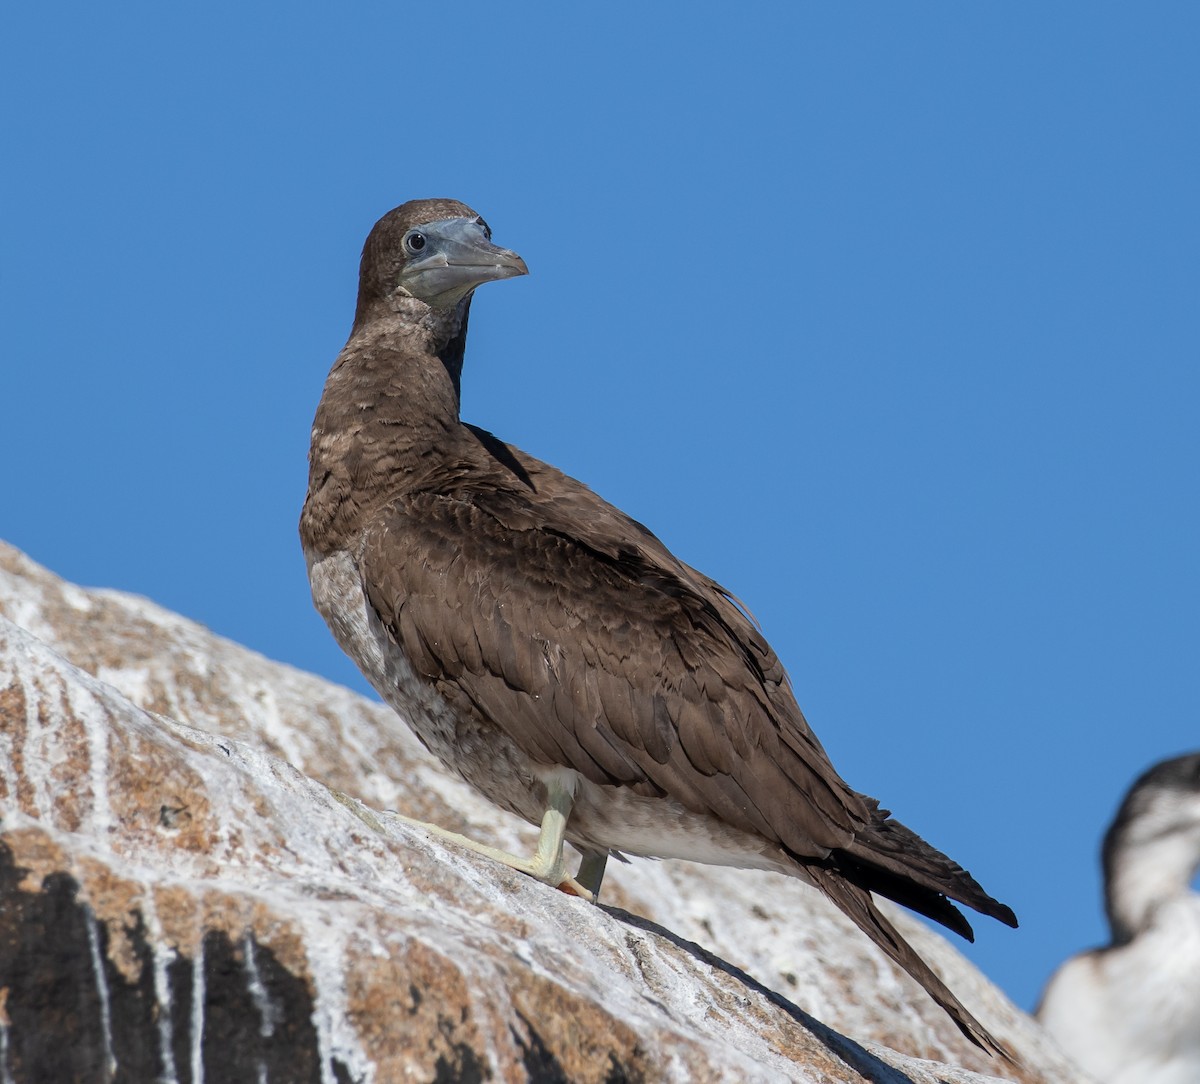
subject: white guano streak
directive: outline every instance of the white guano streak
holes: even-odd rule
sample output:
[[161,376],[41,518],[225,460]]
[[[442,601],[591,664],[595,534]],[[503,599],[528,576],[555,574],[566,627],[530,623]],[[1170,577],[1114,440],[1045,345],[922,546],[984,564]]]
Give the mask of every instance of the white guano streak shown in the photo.
[[163,933],[154,902],[152,885],[142,897],[142,913],[146,923],[146,931],[153,955],[153,973],[163,1070],[160,1079],[161,1084],[179,1084],[173,1053],[172,1002],[167,968],[172,954],[163,944]]
[[90,956],[96,984],[99,1004],[104,1048],[104,1082],[111,1081],[115,1075],[118,1067],[114,1052],[112,1037],[110,992],[104,968],[100,945],[97,919],[91,907],[85,904],[84,909]]
[[107,735],[112,723],[109,714],[89,689],[80,684],[66,687],[66,707],[84,729],[88,748],[89,776],[92,793],[91,823],[96,837],[105,845],[113,820],[108,788],[109,770]]
[[205,982],[204,970],[205,960],[203,935],[198,940],[192,968],[190,1058],[192,1084],[203,1084],[203,1049]]

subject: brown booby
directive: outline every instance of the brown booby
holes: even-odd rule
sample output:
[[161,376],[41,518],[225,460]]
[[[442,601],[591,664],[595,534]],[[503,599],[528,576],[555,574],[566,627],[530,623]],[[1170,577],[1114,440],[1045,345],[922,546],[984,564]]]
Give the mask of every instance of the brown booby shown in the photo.
[[[1015,927],[1014,912],[988,895],[970,875],[841,779],[800,711],[784,668],[754,623],[725,588],[679,560],[648,530],[574,479],[459,418],[459,388],[472,290],[484,282],[527,274],[521,257],[494,244],[484,219],[457,200],[435,199],[408,202],[380,218],[365,242],[353,329],[327,380],[312,430],[309,486],[300,526],[314,600],[342,648],[438,758],[495,803],[542,828],[535,857],[524,859],[452,837],[550,884],[594,900],[609,854],[673,858],[786,873],[816,887],[926,989],[971,1040],[988,1050],[1004,1052],[875,906],[876,891],[971,939],[972,930],[951,899]],[[585,856],[575,878],[563,866],[564,839]]]
[[1200,752],[1161,761],[1141,775],[1130,788],[1105,836],[1102,848],[1106,911],[1111,931],[1111,944],[1072,957],[1057,970],[1048,984],[1036,1015],[1058,1044],[1078,1065],[1104,1084],[1194,1084],[1200,1080],[1200,896],[1190,886],[1200,868]]

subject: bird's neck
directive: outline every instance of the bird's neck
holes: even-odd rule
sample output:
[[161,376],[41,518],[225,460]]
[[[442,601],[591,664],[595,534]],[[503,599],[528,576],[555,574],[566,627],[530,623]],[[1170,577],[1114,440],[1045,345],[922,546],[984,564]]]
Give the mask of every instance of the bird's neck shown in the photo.
[[1200,832],[1194,827],[1156,832],[1146,831],[1144,824],[1139,832],[1134,826],[1106,840],[1104,853],[1106,908],[1114,943],[1121,944],[1133,939],[1153,922],[1157,911],[1165,904],[1190,892],[1190,885],[1200,866]]
[[330,376],[343,367],[354,370],[354,379],[369,380],[364,372],[349,364],[350,360],[381,355],[423,362],[436,357],[438,365],[428,365],[430,380],[422,380],[413,365],[405,366],[420,385],[413,388],[414,395],[420,391],[438,391],[442,375],[448,376],[453,388],[456,419],[471,299],[467,297],[452,309],[435,309],[416,299],[402,294],[393,294],[365,305],[361,298],[349,340],[336,362]]
[[402,298],[396,309],[357,326],[328,376],[311,432],[309,487],[300,526],[305,548],[319,552],[341,548],[356,534],[363,515],[379,503],[423,486],[431,472],[436,472],[460,439],[459,386],[467,323],[467,304],[447,313]]

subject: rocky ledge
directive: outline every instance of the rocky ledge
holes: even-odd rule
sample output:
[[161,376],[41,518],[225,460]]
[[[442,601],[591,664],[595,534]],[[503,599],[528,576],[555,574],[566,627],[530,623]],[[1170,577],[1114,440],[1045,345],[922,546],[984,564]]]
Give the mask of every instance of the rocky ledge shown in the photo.
[[1078,1079],[1037,1027],[939,936],[903,915],[896,921],[964,1001],[1020,1057],[1019,1067],[989,1058],[969,1045],[932,1002],[816,893],[778,876],[673,863],[611,865],[602,906],[587,905],[388,817],[388,810],[426,819],[510,849],[527,850],[535,832],[485,803],[431,760],[391,711],[332,684],[256,655],[140,598],[68,585],[9,546],[0,547],[0,1082],[330,1083],[420,1081],[861,1081],[953,1083],[999,1078],[1062,1083]]

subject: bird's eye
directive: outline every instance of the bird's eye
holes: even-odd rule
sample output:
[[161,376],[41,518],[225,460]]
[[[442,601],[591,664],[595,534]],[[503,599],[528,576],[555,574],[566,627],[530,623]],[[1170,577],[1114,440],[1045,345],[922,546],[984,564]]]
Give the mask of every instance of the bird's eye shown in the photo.
[[492,234],[490,228],[482,216],[477,216],[475,223],[482,228],[483,231],[486,238],[490,241]]
[[417,231],[412,231],[405,237],[405,246],[410,253],[419,253],[426,247],[426,239],[424,235]]

